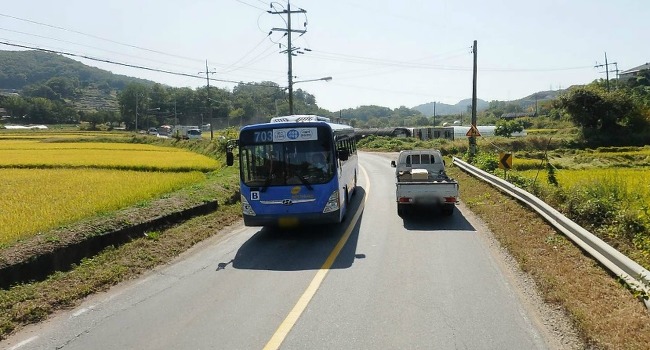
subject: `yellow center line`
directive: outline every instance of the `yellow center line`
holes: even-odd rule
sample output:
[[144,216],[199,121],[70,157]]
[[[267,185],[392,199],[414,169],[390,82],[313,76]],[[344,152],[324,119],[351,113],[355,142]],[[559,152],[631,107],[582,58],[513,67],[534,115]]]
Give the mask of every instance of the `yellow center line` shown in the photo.
[[265,350],[278,349],[301,315],[319,288],[334,262],[347,242],[363,210],[370,191],[370,182],[365,168],[359,166],[363,174],[366,181],[365,194],[364,200],[355,214],[345,232],[324,263],[318,271],[305,291],[295,305],[267,343],[263,349]]

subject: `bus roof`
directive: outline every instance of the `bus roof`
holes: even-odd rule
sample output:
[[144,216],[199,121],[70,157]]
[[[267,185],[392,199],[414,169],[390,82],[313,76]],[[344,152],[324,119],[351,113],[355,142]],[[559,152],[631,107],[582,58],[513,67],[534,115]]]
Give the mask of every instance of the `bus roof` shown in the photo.
[[[334,123],[330,121],[330,118],[314,115],[292,115],[288,116],[273,117],[269,123],[265,123],[246,125],[241,129],[251,129],[270,128],[276,127],[276,124],[287,123],[295,124],[298,123],[327,124],[334,132],[354,132],[354,127],[347,125]],[[283,125],[278,125],[277,127],[281,127]]]
[[271,123],[290,122],[313,122],[317,121],[330,122],[330,118],[314,115],[291,115],[289,116],[285,116],[275,117],[271,118]]

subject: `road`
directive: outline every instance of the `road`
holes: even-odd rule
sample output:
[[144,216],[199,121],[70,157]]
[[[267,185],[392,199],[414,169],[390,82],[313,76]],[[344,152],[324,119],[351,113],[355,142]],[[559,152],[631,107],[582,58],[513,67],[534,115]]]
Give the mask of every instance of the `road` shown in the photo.
[[9,349],[410,349],[538,349],[557,348],[557,343],[522,296],[511,274],[504,272],[480,225],[473,224],[472,214],[462,207],[448,218],[434,211],[404,219],[397,216],[394,198],[394,179],[389,159],[372,153],[361,153],[359,187],[351,202],[353,210],[341,225],[284,231],[236,226],[223,235],[202,242],[170,264],[157,269],[140,279],[88,298],[76,309],[59,313],[45,322],[28,327],[0,344]]

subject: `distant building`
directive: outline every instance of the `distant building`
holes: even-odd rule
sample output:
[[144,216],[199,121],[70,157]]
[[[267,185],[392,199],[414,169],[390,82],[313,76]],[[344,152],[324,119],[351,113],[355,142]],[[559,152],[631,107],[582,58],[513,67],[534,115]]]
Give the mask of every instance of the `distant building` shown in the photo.
[[9,96],[19,96],[18,90],[14,89],[0,89],[0,95]]
[[502,114],[500,118],[503,119],[514,119],[522,117],[534,117],[537,115],[533,112],[517,112],[513,113],[506,113]]
[[638,66],[628,70],[624,71],[619,74],[619,79],[622,81],[626,81],[630,79],[634,79],[640,73],[644,71],[650,70],[650,63],[645,63],[645,64]]

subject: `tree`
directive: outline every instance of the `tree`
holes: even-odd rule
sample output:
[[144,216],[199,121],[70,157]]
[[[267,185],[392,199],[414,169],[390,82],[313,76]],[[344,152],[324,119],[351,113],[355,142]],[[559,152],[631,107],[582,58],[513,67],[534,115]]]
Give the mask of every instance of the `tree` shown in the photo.
[[29,113],[29,105],[25,99],[21,97],[17,96],[9,96],[5,97],[0,101],[4,107],[14,119],[21,118]]
[[56,122],[53,112],[55,107],[53,102],[48,99],[40,97],[30,99],[29,101],[31,105],[29,111],[29,120],[33,123],[39,123],[43,124],[54,123]]
[[585,129],[600,129],[606,126],[610,126],[614,124],[615,116],[608,112],[603,92],[593,88],[584,88],[580,88],[572,89],[569,93],[560,97],[559,101],[560,105],[570,116],[574,124]]
[[39,84],[34,84],[36,85],[31,85],[24,88],[22,94],[28,97],[39,97],[44,98],[50,100],[60,100],[61,96],[49,87],[50,86]]
[[149,92],[149,88],[142,84],[136,83],[128,84],[125,89],[118,93],[118,100],[120,112],[126,124],[128,129],[135,129],[136,125],[136,109],[138,114],[138,116],[149,108],[148,98]]
[[641,96],[637,95],[627,87],[621,86],[616,90],[608,92],[603,89],[600,82],[595,82],[587,86],[573,89],[559,98],[557,105],[567,113],[574,124],[580,128],[583,138],[594,146],[601,144],[611,145],[616,144],[646,144],[650,122],[648,117],[650,113]]
[[78,79],[74,78],[70,78],[62,77],[57,76],[49,79],[46,83],[47,86],[59,96],[62,98],[69,98],[74,97],[80,84]]
[[524,131],[524,127],[522,122],[517,120],[509,120],[501,119],[496,122],[495,136],[511,137],[513,133],[520,132]]
[[584,129],[588,129],[605,132],[617,131],[623,127],[640,127],[641,120],[639,110],[634,102],[629,95],[620,90],[609,93],[597,88],[588,86],[574,89],[559,98],[559,104],[569,115],[574,124]]
[[80,116],[82,120],[88,122],[90,125],[90,130],[96,130],[97,128],[97,124],[104,123],[106,120],[106,114],[99,112],[86,112],[88,113],[84,113]]
[[230,120],[230,125],[238,123],[243,124],[243,120],[242,120],[245,113],[244,109],[240,108],[236,108],[230,111],[228,116]]

